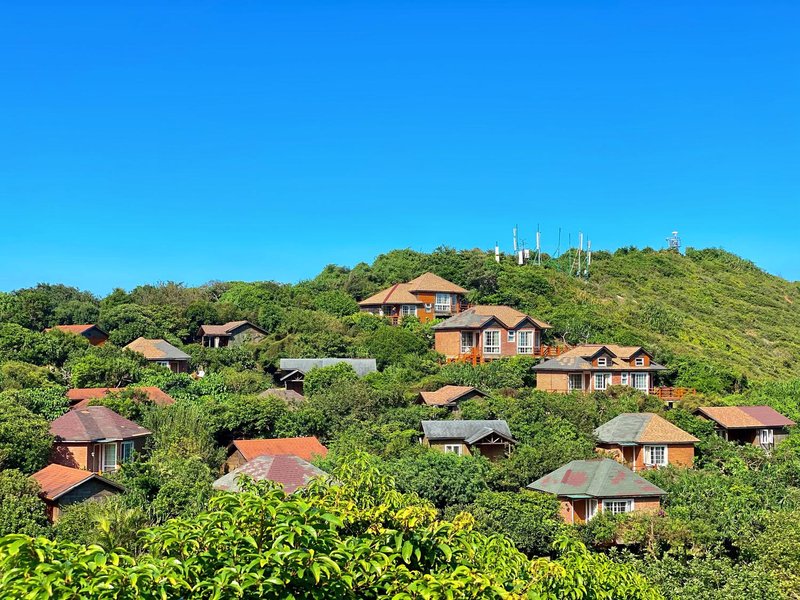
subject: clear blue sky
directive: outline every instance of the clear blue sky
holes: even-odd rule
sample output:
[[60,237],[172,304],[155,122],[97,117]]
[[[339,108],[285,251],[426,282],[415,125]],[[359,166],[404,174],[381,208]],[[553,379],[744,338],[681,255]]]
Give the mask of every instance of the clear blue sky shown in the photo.
[[215,279],[295,281],[315,275],[327,262],[352,266],[394,248],[510,246],[511,227],[517,222],[530,242],[539,223],[547,250],[555,250],[557,232],[585,232],[599,250],[629,245],[661,247],[670,231],[678,228],[687,246],[723,246],[790,280],[800,280],[800,43],[798,2],[469,2],[139,1],[39,3],[32,1],[3,4],[0,22],[0,194],[4,224],[0,238],[0,290],[60,281],[98,292],[166,279],[196,284]]

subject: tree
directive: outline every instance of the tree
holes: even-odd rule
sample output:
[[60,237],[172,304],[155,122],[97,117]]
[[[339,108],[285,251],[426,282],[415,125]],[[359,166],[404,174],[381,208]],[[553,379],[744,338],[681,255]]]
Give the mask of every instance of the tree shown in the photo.
[[342,291],[335,290],[331,290],[317,294],[314,300],[314,304],[317,309],[328,313],[338,317],[342,317],[359,312],[359,307],[357,302],[348,294]]
[[18,469],[27,474],[31,474],[45,466],[51,451],[53,440],[49,430],[49,422],[8,398],[0,395],[0,469]]
[[16,469],[7,469],[0,471],[0,536],[14,533],[34,536],[46,534],[47,522],[44,503],[39,497],[40,488],[37,482]]
[[67,412],[70,406],[70,402],[66,395],[66,388],[62,386],[47,387],[5,391],[0,394],[0,399],[7,399],[25,408],[49,421],[54,420]]
[[70,360],[67,364],[72,386],[77,388],[90,387],[123,387],[128,384],[138,381],[148,363],[141,355],[128,351],[120,351],[112,347],[102,346],[104,347],[93,347],[83,355]]
[[358,376],[353,368],[349,363],[341,362],[329,366],[312,368],[304,377],[303,387],[305,395],[311,397],[315,395],[326,391],[331,388],[342,384],[346,382],[354,382],[358,380]]
[[120,304],[102,308],[100,314],[100,320],[99,324],[105,331],[109,332],[109,341],[118,346],[124,346],[139,337],[153,338],[162,336],[162,331],[157,327],[155,313],[148,307],[144,307],[134,304]]
[[369,356],[375,357],[379,368],[403,363],[404,357],[425,354],[430,350],[428,343],[422,338],[409,329],[402,327],[385,326],[377,330],[363,341]]

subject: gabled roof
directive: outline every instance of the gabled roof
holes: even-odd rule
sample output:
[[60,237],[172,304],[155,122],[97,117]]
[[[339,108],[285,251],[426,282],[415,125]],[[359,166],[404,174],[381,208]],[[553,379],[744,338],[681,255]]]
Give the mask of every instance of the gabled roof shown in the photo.
[[78,469],[56,464],[51,464],[31,475],[41,487],[41,496],[48,501],[55,501],[66,493],[93,479],[100,481],[108,487],[120,491],[124,491],[123,487],[117,483],[107,479],[89,471]]
[[[357,374],[362,377],[370,373],[377,371],[376,359],[331,358],[282,358],[280,361],[280,370],[291,373],[297,371],[302,373],[306,373],[314,368],[331,366],[343,362],[351,365]],[[281,380],[286,379],[287,375],[281,378]]]
[[[611,344],[585,344],[574,347],[558,356],[544,361],[533,367],[533,371],[554,371],[558,372],[569,371],[642,371],[646,372],[666,370],[664,366],[651,361],[649,366],[639,366],[631,365],[629,361],[637,354],[644,354],[653,358],[642,346],[622,346]],[[591,360],[603,352],[607,353],[611,359],[611,365],[604,367],[594,367]]]
[[233,440],[233,447],[243,455],[244,459],[249,461],[259,456],[291,455],[297,456],[305,460],[311,460],[316,456],[325,457],[329,451],[315,436],[303,437],[265,439],[243,440]]
[[133,422],[104,406],[87,406],[87,407],[70,411],[50,423],[50,433],[55,436],[57,442],[92,442],[122,440],[151,435],[151,431]]
[[771,428],[794,426],[795,422],[768,406],[724,406],[722,407],[700,407],[694,412],[704,415],[726,429]]
[[601,443],[626,445],[631,444],[658,443],[697,443],[698,439],[656,414],[650,413],[623,413],[614,418],[595,429],[594,434]]
[[281,400],[290,407],[296,407],[300,405],[305,401],[305,397],[296,391],[282,388],[272,388],[257,394],[261,398],[273,396]]
[[79,335],[84,333],[94,328],[101,332],[103,334],[107,336],[108,334],[98,326],[94,324],[79,324],[75,325],[57,325],[51,328],[44,329],[48,331],[55,329],[65,332]]
[[437,330],[460,329],[479,329],[489,324],[492,320],[496,320],[507,329],[513,329],[522,325],[526,320],[531,322],[536,327],[540,329],[547,329],[552,327],[548,323],[536,319],[522,312],[507,306],[476,305],[449,318],[433,327]]
[[425,437],[430,441],[443,440],[461,440],[468,444],[470,439],[477,441],[493,433],[511,442],[515,442],[505,420],[423,420],[421,423]]
[[132,387],[122,388],[76,388],[67,390],[66,396],[72,404],[71,409],[83,408],[89,405],[92,400],[103,398],[109,394],[127,391],[138,392],[145,394],[147,398],[157,405],[162,406],[174,404],[175,400],[159,388],[154,386]]
[[664,491],[619,463],[610,459],[595,459],[593,460],[575,460],[546,475],[527,486],[528,488],[564,497],[577,498],[608,498],[617,497],[621,498],[659,496],[667,495]]
[[460,399],[469,394],[476,394],[485,397],[485,393],[470,386],[447,385],[435,391],[424,391],[420,392],[420,397],[424,403],[430,406],[444,406],[454,404]]
[[245,320],[241,320],[239,321],[233,321],[220,325],[213,325],[205,324],[200,326],[200,334],[203,335],[226,336],[230,336],[234,330],[246,325],[256,330],[265,335],[267,333],[264,329]]
[[172,360],[176,361],[189,360],[190,356],[186,353],[162,339],[147,339],[143,337],[139,337],[123,348],[142,354],[149,360]]
[[237,479],[242,475],[247,475],[256,481],[269,480],[276,482],[282,485],[285,492],[291,493],[304,486],[315,477],[326,477],[327,473],[298,456],[286,455],[278,455],[276,456],[260,456],[253,459],[216,480],[213,484],[213,489],[236,492],[241,490]]
[[389,304],[423,304],[414,294],[420,292],[432,292],[466,294],[467,290],[431,272],[427,272],[406,283],[398,283],[375,294],[358,303],[362,306],[371,306]]

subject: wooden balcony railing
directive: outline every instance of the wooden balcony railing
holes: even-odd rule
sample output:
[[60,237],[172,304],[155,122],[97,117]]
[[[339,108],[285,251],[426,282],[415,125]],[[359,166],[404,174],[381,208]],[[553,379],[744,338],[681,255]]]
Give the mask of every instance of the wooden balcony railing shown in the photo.
[[[463,351],[457,356],[447,358],[447,362],[463,362],[470,363],[474,365],[481,364],[499,358],[505,358],[505,356],[496,355],[486,356],[483,354],[480,348],[476,347],[467,351]],[[538,348],[534,348],[531,353],[525,354],[515,354],[521,356],[529,356],[539,358],[550,358],[559,356],[571,348],[568,346],[556,346],[542,345]]]
[[665,401],[672,401],[681,400],[686,395],[696,393],[696,390],[692,388],[676,387],[654,387],[652,393],[652,395],[656,396]]

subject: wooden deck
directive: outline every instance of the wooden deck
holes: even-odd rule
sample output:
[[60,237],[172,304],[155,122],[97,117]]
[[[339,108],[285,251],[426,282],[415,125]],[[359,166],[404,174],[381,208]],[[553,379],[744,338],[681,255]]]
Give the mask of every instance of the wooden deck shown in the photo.
[[[510,356],[484,356],[479,348],[474,348],[471,352],[459,354],[457,357],[448,357],[445,361],[449,363],[458,362],[470,363],[473,365],[483,364],[501,358],[510,358]],[[532,353],[528,354],[516,354],[513,356],[529,356],[537,358],[550,358],[558,356],[571,348],[568,346],[558,346],[542,345],[538,348],[534,348]]]
[[665,401],[674,401],[681,400],[685,395],[696,393],[696,390],[692,388],[676,387],[655,387],[651,393],[651,394]]

